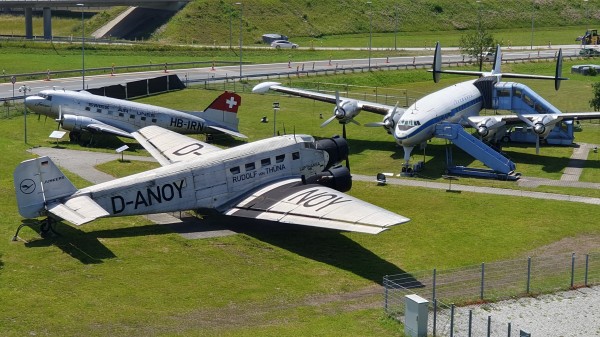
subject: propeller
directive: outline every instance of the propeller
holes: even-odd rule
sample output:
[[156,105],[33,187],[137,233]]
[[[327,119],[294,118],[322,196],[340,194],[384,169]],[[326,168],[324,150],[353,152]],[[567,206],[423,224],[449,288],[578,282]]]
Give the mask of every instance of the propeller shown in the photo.
[[59,130],[62,125],[63,122],[62,109],[61,105],[59,105],[59,114],[58,119],[56,119],[54,120],[58,123],[57,130]]
[[384,121],[378,122],[367,123],[363,126],[370,127],[378,127],[382,126],[383,127],[389,131],[395,127],[395,125],[394,118],[397,112],[397,109],[399,102],[397,102],[394,107],[389,116],[386,115],[383,120]]
[[[335,119],[339,120],[341,124],[346,124],[350,122],[359,125],[361,124],[353,119],[354,118],[348,119],[345,118],[349,112],[344,108],[345,101],[340,100],[339,91],[336,91],[335,96],[336,102],[336,106],[334,110],[334,114],[320,125],[323,127],[327,125]],[[345,103],[349,103],[348,106],[352,111],[350,113],[353,113],[357,108],[356,103],[350,102]]]
[[[540,127],[539,125],[535,124],[531,121],[523,116],[519,114],[518,113],[518,118],[522,121],[527,125],[531,127],[532,129],[536,134],[536,155],[539,155],[540,151],[540,135],[543,131]],[[542,132],[537,132],[540,131]]]

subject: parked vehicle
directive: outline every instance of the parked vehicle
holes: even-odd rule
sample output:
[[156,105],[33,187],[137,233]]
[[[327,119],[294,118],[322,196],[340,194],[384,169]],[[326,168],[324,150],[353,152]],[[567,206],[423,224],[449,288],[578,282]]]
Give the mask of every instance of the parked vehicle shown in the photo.
[[290,48],[294,49],[298,47],[298,44],[293,43],[289,41],[283,40],[276,40],[271,43],[271,47],[278,48],[276,49],[285,48]]
[[582,56],[587,57],[596,56],[600,56],[600,50],[591,48],[584,48],[580,50],[579,55]]

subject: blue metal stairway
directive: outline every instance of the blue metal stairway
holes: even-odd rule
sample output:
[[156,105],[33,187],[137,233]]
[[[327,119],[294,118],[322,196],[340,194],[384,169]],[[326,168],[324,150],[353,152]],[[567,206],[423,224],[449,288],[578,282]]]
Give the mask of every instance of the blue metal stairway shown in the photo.
[[475,176],[489,178],[514,179],[518,179],[518,176],[513,176],[514,171],[516,166],[513,162],[464,130],[461,125],[450,123],[441,123],[436,125],[435,134],[436,137],[450,140],[454,144],[489,167],[491,170],[469,168],[460,166],[453,166],[451,152],[447,153],[448,165],[448,173],[451,174]]
[[[531,89],[524,84],[512,82],[499,82],[494,85],[492,96],[491,106],[485,107],[500,110],[508,110],[520,114],[560,114],[562,112]],[[559,122],[552,130],[546,138],[547,143],[557,145],[571,145],[574,141],[572,122]],[[535,143],[537,135],[532,132],[520,132],[510,136],[511,140],[519,142],[531,142]]]

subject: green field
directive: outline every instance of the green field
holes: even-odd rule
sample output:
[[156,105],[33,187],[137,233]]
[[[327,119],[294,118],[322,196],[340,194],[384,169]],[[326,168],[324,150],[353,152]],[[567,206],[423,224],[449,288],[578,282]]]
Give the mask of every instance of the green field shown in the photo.
[[[28,242],[10,242],[11,237],[21,220],[16,209],[11,173],[19,162],[32,156],[24,152],[30,146],[54,146],[47,136],[56,125],[31,114],[28,118],[29,144],[23,144],[23,117],[0,120],[2,152],[0,190],[5,192],[0,207],[3,214],[0,247],[0,294],[4,304],[0,309],[0,334],[4,336],[40,335],[101,336],[182,336],[216,335],[229,336],[402,335],[402,327],[383,314],[379,284],[384,274],[450,268],[526,256],[536,249],[566,238],[587,236],[600,237],[600,230],[595,219],[596,206],[574,203],[467,193],[458,194],[420,188],[387,186],[381,188],[374,183],[356,183],[350,194],[411,218],[411,222],[376,236],[279,225],[207,216],[206,221],[240,233],[233,236],[200,240],[187,240],[164,226],[155,225],[141,217],[103,219],[78,228],[59,223],[60,238],[43,239],[26,227],[20,236]],[[332,106],[296,98],[242,93],[241,130],[252,140],[271,136],[273,125],[258,122],[262,116],[272,117],[271,103],[275,100],[280,102],[277,130],[327,136],[341,131],[337,125],[320,128],[320,113],[329,116]],[[384,132],[351,125],[348,129],[353,172],[368,174],[383,171],[397,171],[401,154]],[[449,76],[440,84],[429,84],[429,74],[417,72],[385,72],[339,77],[317,78],[326,82],[374,83],[394,89],[409,87],[424,93],[460,80]],[[535,156],[532,148],[516,146],[510,148],[521,171],[533,176],[557,179],[572,149],[568,148],[543,147],[541,156]],[[146,98],[141,101],[185,109],[203,109],[219,91],[189,89],[173,93]],[[573,104],[573,109],[585,109],[587,77],[565,82],[565,90],[553,95],[550,83],[530,84],[537,90],[547,90],[556,106]],[[427,149],[428,174],[439,180],[443,164],[443,144],[433,141]],[[113,162],[103,166],[103,170],[122,174],[146,168],[137,164]],[[588,142],[600,143],[598,124],[586,123],[578,134]],[[143,152],[132,141],[106,137],[103,151],[111,151],[125,140],[137,154]],[[599,165],[590,157],[586,179],[597,182]],[[514,183],[478,181],[472,183],[506,187]],[[364,113],[359,116],[360,123],[375,121],[378,117]],[[88,184],[70,173],[78,188]],[[538,64],[535,68],[543,74],[551,64]],[[60,146],[81,149],[79,145],[62,142]],[[587,190],[573,189],[564,193],[585,194]],[[235,141],[218,140],[220,145],[234,145]],[[574,104],[564,95],[578,94]],[[514,65],[516,71],[532,65]],[[411,83],[402,83],[400,79],[410,79]]]

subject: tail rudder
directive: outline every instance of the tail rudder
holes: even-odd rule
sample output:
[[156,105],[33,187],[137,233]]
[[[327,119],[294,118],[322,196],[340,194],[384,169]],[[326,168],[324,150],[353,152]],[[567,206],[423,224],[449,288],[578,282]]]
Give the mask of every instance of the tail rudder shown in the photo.
[[241,96],[232,92],[225,91],[210,104],[201,114],[202,118],[204,118],[233,130],[238,131],[239,120],[237,116],[238,109],[241,104]]
[[500,45],[498,44],[497,44],[494,56],[495,55],[493,67],[492,74],[502,74],[501,69],[501,62],[502,58]]
[[17,199],[20,215],[26,218],[33,218],[45,215],[46,207],[49,202],[75,193],[77,189],[52,161],[48,156],[41,157],[24,161],[18,165],[13,174],[15,191]]

